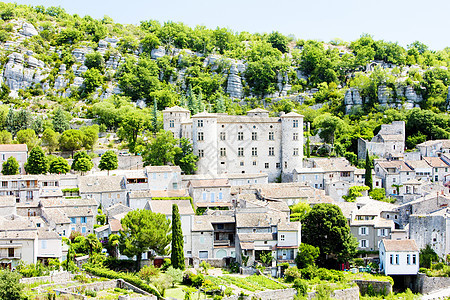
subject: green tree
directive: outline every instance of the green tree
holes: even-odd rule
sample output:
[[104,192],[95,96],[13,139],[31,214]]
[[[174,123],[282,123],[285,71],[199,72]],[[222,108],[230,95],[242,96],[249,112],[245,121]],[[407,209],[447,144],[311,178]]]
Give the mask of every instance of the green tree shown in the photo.
[[174,288],[176,283],[180,283],[183,279],[183,273],[181,269],[176,268],[170,265],[166,271],[166,275],[167,274],[169,279],[172,286]]
[[278,49],[281,53],[285,53],[289,52],[288,43],[288,38],[277,31],[270,33],[269,35],[267,39],[267,40],[272,46],[274,48]]
[[177,143],[177,140],[170,131],[160,130],[156,135],[156,137],[150,139],[143,154],[143,161],[145,166],[150,165],[165,165],[170,162],[170,163],[174,163],[175,155],[181,151],[180,147],[176,147]]
[[15,111],[13,109],[9,109],[8,113],[5,120],[5,124],[6,130],[12,134],[14,137],[18,129],[17,120]]
[[121,220],[123,230],[120,231],[120,239],[119,248],[121,253],[131,258],[136,257],[136,270],[139,270],[142,258],[142,253],[152,251],[160,255],[164,255],[171,240],[170,227],[170,220],[166,219],[165,215],[152,212],[148,210],[142,210],[138,209],[130,212]]
[[0,133],[0,144],[11,144],[12,142],[12,134],[6,130],[1,130]]
[[345,262],[352,258],[356,254],[357,240],[351,235],[350,228],[346,219],[338,206],[331,204],[316,204],[312,209],[310,213],[304,218],[302,226],[302,242],[319,248],[320,250],[319,260],[318,261],[320,265],[325,265],[327,256],[334,255],[339,262]]
[[300,202],[290,207],[291,212],[290,216],[290,220],[293,221],[302,221],[311,210],[311,206],[306,202]]
[[20,283],[21,274],[17,272],[13,272],[6,269],[0,271],[0,299],[17,300],[23,299],[23,291],[24,285]]
[[320,249],[311,245],[304,243],[302,243],[299,247],[297,255],[295,258],[295,261],[298,268],[301,269],[305,268],[309,266],[315,266],[315,263],[320,253]]
[[16,137],[17,142],[21,144],[26,144],[29,151],[39,144],[39,140],[34,130],[32,129],[24,129],[18,131]]
[[58,147],[59,143],[59,137],[60,137],[59,133],[50,128],[46,128],[48,129],[45,129],[42,135],[41,142],[42,146],[47,148],[48,152],[51,153],[55,151]]
[[75,153],[71,167],[71,169],[84,173],[92,169],[93,167],[93,163],[91,159],[85,151],[80,151],[76,153]]
[[364,191],[369,190],[369,187],[367,186],[353,186],[349,188],[348,193],[347,195],[342,196],[343,199],[348,202],[353,202],[355,201],[357,197],[361,197],[364,195],[360,192]]
[[61,133],[62,133],[70,128],[69,122],[63,110],[59,107],[54,111],[54,115],[52,119],[53,128],[56,132]]
[[368,151],[366,152],[365,169],[365,184],[368,188],[369,186],[369,192],[372,191],[373,187],[372,171],[373,165],[372,167],[372,162],[369,155]]
[[14,175],[19,174],[19,165],[17,161],[14,156],[10,156],[2,165],[2,174],[5,175]]
[[102,250],[102,245],[95,234],[92,233],[88,235],[85,240],[86,246],[87,251],[89,255],[95,254],[96,253],[100,253]]
[[191,143],[188,139],[184,138],[180,138],[180,147],[181,151],[175,149],[176,151],[174,158],[174,164],[180,166],[180,167],[184,173],[188,175],[190,174],[194,174],[194,173],[197,169],[196,163],[198,162],[198,156],[194,155],[193,152],[193,148]]
[[96,88],[101,86],[103,83],[103,77],[98,69],[94,68],[88,70],[82,75],[84,79],[83,83],[84,87],[84,91],[89,94],[90,93],[94,92]]
[[49,166],[49,173],[56,174],[65,174],[69,172],[70,171],[70,167],[67,160],[62,157],[58,156],[51,160]]
[[86,67],[90,68],[88,69],[94,68],[102,72],[105,66],[105,61],[102,54],[98,52],[93,52],[91,53],[86,54],[84,63]]
[[313,126],[320,129],[319,134],[320,137],[325,140],[326,143],[330,143],[333,147],[335,140],[336,134],[344,134],[348,132],[348,127],[346,123],[341,119],[328,113],[320,116],[315,119],[313,123]]
[[73,152],[82,148],[83,144],[84,134],[79,130],[74,129],[70,129],[65,131],[61,134],[59,141],[59,143],[61,150],[71,151],[73,156]]
[[41,147],[38,146],[33,148],[30,152],[28,159],[25,165],[25,171],[29,174],[46,174],[48,170],[48,161],[46,157],[44,152]]
[[171,262],[172,266],[176,269],[185,270],[184,250],[183,245],[184,245],[183,234],[181,226],[181,221],[178,206],[177,204],[172,204],[172,231],[171,254]]
[[439,261],[439,257],[434,250],[428,243],[425,248],[421,249],[419,255],[419,261],[420,267],[429,268],[431,268],[431,266],[433,262],[437,262]]
[[91,126],[84,126],[80,127],[80,131],[82,132],[83,136],[83,147],[86,149],[90,149],[92,150],[97,142],[98,141],[99,127],[97,124],[95,124]]
[[115,152],[111,150],[107,150],[101,157],[101,159],[98,166],[100,170],[107,170],[108,172],[108,177],[109,175],[109,171],[117,169],[118,165],[118,160],[117,156]]
[[121,128],[119,129],[118,136],[122,139],[127,140],[130,152],[135,153],[136,148],[138,139],[138,136],[142,134],[144,130],[148,127],[148,120],[147,116],[143,113],[139,111],[134,111],[126,115],[121,124]]

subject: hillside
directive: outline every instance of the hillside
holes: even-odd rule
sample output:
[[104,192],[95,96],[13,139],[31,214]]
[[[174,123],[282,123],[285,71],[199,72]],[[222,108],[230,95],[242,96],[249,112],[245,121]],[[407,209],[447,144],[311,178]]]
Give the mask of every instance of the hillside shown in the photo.
[[[0,3],[0,99],[4,104],[0,110],[0,129],[6,129],[14,135],[19,129],[32,128],[39,136],[48,125],[57,107],[61,107],[74,126],[98,124],[101,131],[118,131],[120,140],[135,144],[138,136],[147,130],[157,131],[161,126],[161,116],[152,122],[150,116],[165,108],[178,104],[196,113],[203,110],[241,114],[257,106],[265,106],[274,115],[281,111],[289,112],[294,109],[305,115],[305,121],[311,122],[313,133],[320,131],[321,140],[336,146],[336,152],[355,152],[357,137],[370,138],[379,124],[399,120],[407,120],[408,146],[413,147],[416,143],[429,139],[449,137],[450,121],[446,114],[449,79],[450,49],[432,51],[424,44],[416,42],[404,48],[395,43],[375,40],[369,35],[363,35],[357,40],[350,42],[337,40],[327,43],[310,40],[290,39],[277,32],[267,33],[233,32],[224,28],[211,29],[200,26],[191,28],[181,23],[167,22],[163,24],[151,20],[141,21],[140,26],[118,24],[106,16],[101,20],[69,14],[59,7],[28,6]],[[32,115],[24,126],[8,127],[7,116],[9,108],[24,109]],[[144,124],[137,134],[126,135],[126,117],[132,114],[138,115]],[[31,119],[42,118],[40,127]]]

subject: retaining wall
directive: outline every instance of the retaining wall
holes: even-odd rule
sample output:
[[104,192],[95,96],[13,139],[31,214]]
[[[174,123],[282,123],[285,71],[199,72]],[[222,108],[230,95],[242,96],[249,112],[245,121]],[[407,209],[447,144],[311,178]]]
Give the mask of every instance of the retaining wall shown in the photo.
[[382,281],[362,280],[355,280],[353,281],[357,284],[362,295],[364,295],[367,293],[369,286],[372,286],[373,290],[376,294],[387,295],[391,293],[392,291],[392,285],[390,282]]
[[73,274],[69,272],[58,272],[48,276],[35,277],[27,278],[22,278],[21,277],[20,282],[26,284],[33,284],[37,282],[46,282],[46,281],[50,283],[63,283],[69,281],[71,281],[76,274]]

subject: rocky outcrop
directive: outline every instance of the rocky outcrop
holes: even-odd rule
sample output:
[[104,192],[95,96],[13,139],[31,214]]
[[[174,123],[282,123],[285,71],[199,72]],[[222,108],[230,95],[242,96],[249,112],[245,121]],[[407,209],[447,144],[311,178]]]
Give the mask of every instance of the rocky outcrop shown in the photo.
[[227,83],[227,93],[233,98],[238,98],[238,99],[242,98],[242,84],[241,79],[237,65],[238,64],[232,64],[229,73]]
[[35,36],[39,34],[38,32],[32,24],[25,22],[22,25],[22,29],[18,32],[21,34],[25,36],[30,37]]
[[346,91],[344,98],[345,112],[346,114],[350,112],[354,107],[362,107],[363,101],[357,88],[351,88]]
[[159,47],[157,48],[152,50],[151,53],[151,58],[153,59],[157,59],[162,57],[166,55],[166,53],[164,47]]

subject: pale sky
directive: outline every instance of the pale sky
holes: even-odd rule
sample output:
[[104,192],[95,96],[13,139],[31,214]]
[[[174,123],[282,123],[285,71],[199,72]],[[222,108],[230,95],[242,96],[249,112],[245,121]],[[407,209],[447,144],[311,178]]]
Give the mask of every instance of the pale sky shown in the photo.
[[156,19],[161,22],[168,21],[182,22],[190,26],[203,25],[209,28],[226,27],[235,31],[264,32],[278,31],[286,35],[292,34],[301,39],[314,39],[328,41],[338,38],[348,41],[356,40],[362,33],[370,33],[374,38],[398,43],[405,46],[416,40],[423,42],[432,49],[437,50],[450,46],[450,36],[447,32],[450,26],[450,1],[438,0],[419,1],[415,0],[296,0],[228,0],[224,1],[206,0],[171,0],[147,1],[129,0],[125,1],[113,0],[108,1],[100,0],[21,0],[17,1],[3,1],[29,5],[62,6],[69,14],[90,15],[97,19],[107,15],[113,18],[115,22],[133,24],[138,24],[142,20]]

